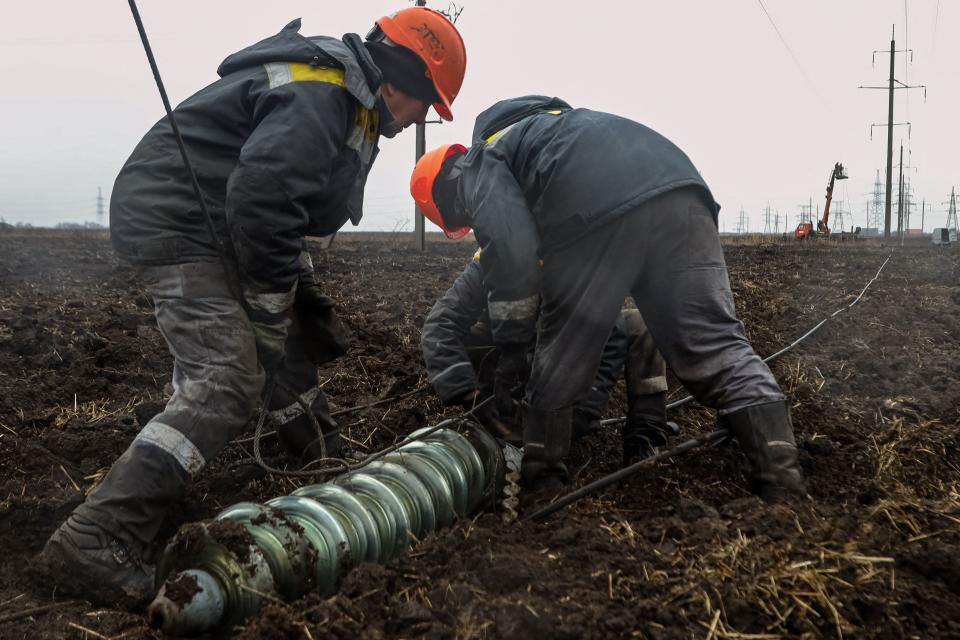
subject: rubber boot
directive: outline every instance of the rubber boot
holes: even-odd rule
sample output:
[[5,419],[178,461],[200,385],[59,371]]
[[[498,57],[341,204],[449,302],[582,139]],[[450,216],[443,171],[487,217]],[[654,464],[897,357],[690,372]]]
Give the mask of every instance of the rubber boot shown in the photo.
[[522,409],[522,418],[524,439],[523,456],[521,466],[521,483],[524,488],[521,498],[521,510],[530,510],[538,507],[553,497],[561,490],[568,479],[568,472],[564,461],[569,452],[572,428],[572,407],[551,411],[538,410],[524,402]]
[[679,434],[679,429],[675,423],[668,422],[666,416],[666,393],[656,393],[636,396],[629,399],[629,407],[626,421],[621,432],[623,447],[623,465],[627,466],[655,454],[658,448],[666,445],[670,436]]
[[806,496],[806,489],[802,472],[798,462],[795,439],[787,401],[780,400],[746,407],[720,417],[720,426],[727,428],[738,441],[750,464],[749,480],[751,489],[767,502],[781,502],[792,496]]

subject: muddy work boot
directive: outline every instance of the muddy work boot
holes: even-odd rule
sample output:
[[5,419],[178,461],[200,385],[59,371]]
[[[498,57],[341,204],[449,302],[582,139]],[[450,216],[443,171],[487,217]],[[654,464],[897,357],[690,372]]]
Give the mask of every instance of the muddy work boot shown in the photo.
[[[281,396],[283,408],[271,410],[270,415],[274,422],[279,440],[290,457],[302,465],[326,457],[337,457],[341,456],[342,442],[339,425],[330,415],[329,405],[324,394],[318,388],[309,403],[309,408],[316,420],[316,424],[310,419],[297,399],[286,394],[274,393]],[[279,403],[271,401],[271,406]]]
[[563,489],[568,479],[568,472],[564,461],[569,452],[572,428],[572,408],[568,408],[551,411],[537,410],[524,402],[522,409],[522,418],[524,442],[521,470],[521,511],[531,511],[547,504]]
[[48,540],[38,559],[48,572],[53,582],[65,592],[103,605],[139,608],[145,605],[155,594],[153,569],[144,564],[140,552],[86,518],[73,514]]
[[628,466],[656,454],[659,448],[667,444],[669,437],[679,435],[679,427],[674,423],[666,420],[665,393],[654,393],[635,397],[631,399],[629,411],[621,433],[623,448],[623,466]]
[[806,496],[806,489],[801,469],[798,462],[796,444],[787,401],[779,400],[772,402],[749,406],[720,417],[720,425],[728,429],[739,443],[750,464],[749,480],[752,490],[767,502],[781,502],[790,497]]

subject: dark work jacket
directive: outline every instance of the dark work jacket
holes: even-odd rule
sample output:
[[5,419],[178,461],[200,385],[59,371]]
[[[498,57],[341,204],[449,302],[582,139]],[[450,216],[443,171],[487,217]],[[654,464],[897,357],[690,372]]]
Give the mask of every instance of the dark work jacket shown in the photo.
[[[468,352],[468,340],[476,349],[478,341],[485,341],[489,347],[494,347],[487,318],[487,293],[484,287],[484,270],[476,256],[441,298],[434,304],[425,321],[422,329],[421,348],[428,374],[428,381],[444,404],[452,403],[466,393],[480,388],[481,384]],[[619,318],[604,349],[599,369],[590,393],[578,403],[578,409],[594,417],[599,417],[606,406],[609,393],[619,377],[627,356],[628,339],[623,321]]]
[[[305,235],[324,236],[334,233],[350,219],[356,225],[361,218],[364,183],[378,151],[380,74],[355,33],[341,40],[326,37],[308,38],[299,35],[300,20],[294,20],[278,34],[228,57],[217,70],[222,78],[185,100],[174,112],[221,241],[238,267],[246,302],[275,313],[289,306],[299,273],[298,259]],[[169,264],[217,259],[218,255],[167,119],[163,118],[144,136],[118,175],[111,200],[110,216],[111,236],[116,253],[135,264]]]
[[528,96],[499,102],[479,115],[474,130],[474,142],[463,160],[457,205],[467,214],[482,249],[493,336],[498,344],[529,342],[534,336],[539,286],[538,258],[577,240],[590,230],[610,223],[654,197],[678,188],[700,189],[706,202],[718,210],[709,190],[693,163],[676,145],[648,127],[619,116],[585,109],[573,109],[560,99],[543,96]]

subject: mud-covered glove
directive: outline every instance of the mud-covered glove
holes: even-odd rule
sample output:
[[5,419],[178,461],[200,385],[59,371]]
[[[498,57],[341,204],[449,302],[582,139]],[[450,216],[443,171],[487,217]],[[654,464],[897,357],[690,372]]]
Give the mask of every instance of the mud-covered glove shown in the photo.
[[501,417],[508,420],[514,420],[518,417],[520,402],[523,397],[524,389],[530,373],[530,364],[528,358],[528,346],[524,344],[507,344],[500,347],[500,353],[495,373],[494,390],[496,409]]
[[294,305],[300,321],[306,354],[310,361],[318,365],[333,361],[347,352],[349,341],[349,332],[336,314],[334,301],[323,293],[317,284],[308,280],[301,280],[298,284]]
[[265,371],[272,373],[280,368],[284,360],[286,339],[288,334],[289,319],[285,313],[274,314],[248,309],[248,314],[251,321],[255,336],[258,359]]
[[522,433],[510,424],[501,419],[494,401],[484,401],[480,396],[479,391],[475,390],[467,393],[460,398],[458,403],[466,412],[470,412],[477,421],[492,435],[512,443],[522,442]]

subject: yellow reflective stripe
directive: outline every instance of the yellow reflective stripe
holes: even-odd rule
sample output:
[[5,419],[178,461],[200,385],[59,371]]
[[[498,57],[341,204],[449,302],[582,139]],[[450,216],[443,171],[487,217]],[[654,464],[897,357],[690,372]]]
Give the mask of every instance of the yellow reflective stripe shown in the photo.
[[[489,143],[500,137],[512,128],[515,125],[511,125],[506,128],[502,130],[496,132],[491,135],[485,139],[485,142]],[[564,112],[561,110],[549,110],[551,111],[540,112],[545,113],[552,115],[559,115]]]
[[315,66],[305,63],[288,63],[292,82],[302,81],[316,81],[325,82],[342,86],[344,85],[344,70],[319,66]]
[[263,65],[268,77],[269,85],[271,89],[298,81],[315,81],[324,82],[344,87],[344,71],[340,69],[324,67],[315,67],[305,63],[271,62]]
[[358,105],[355,115],[355,126],[364,133],[364,138],[367,143],[372,143],[377,140],[379,129],[379,112],[374,110],[370,110]]
[[480,260],[482,251],[482,247],[475,252],[475,253],[472,259],[475,261]]

